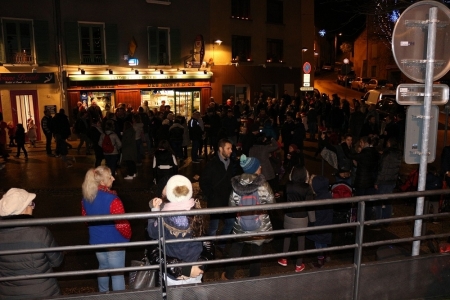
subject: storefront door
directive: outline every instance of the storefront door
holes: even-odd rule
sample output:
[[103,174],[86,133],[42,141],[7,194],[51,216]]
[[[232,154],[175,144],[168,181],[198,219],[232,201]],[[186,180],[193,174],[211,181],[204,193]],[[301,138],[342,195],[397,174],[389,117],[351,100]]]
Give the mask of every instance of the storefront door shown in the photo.
[[116,101],[117,105],[123,103],[127,105],[127,106],[131,105],[133,107],[134,111],[138,111],[138,109],[141,105],[141,95],[139,90],[118,90],[116,93]]
[[178,115],[184,116],[188,119],[190,118],[194,110],[200,111],[200,91],[183,91],[175,90],[175,107],[174,112]]
[[28,120],[32,119],[38,128],[37,133],[37,140],[41,139],[40,125],[40,121],[38,105],[37,91],[33,90],[29,90],[25,91],[10,91],[11,100],[11,104],[13,120],[14,125],[19,123],[23,124],[25,131],[27,127]]

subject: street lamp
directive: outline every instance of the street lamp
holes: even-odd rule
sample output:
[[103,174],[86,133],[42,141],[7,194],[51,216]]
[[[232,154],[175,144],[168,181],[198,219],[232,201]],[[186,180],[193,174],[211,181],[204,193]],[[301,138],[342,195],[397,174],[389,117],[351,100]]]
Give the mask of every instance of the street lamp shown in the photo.
[[308,52],[308,48],[304,47],[302,49],[302,64],[303,66],[304,60],[303,56],[305,55],[303,55],[307,50]]

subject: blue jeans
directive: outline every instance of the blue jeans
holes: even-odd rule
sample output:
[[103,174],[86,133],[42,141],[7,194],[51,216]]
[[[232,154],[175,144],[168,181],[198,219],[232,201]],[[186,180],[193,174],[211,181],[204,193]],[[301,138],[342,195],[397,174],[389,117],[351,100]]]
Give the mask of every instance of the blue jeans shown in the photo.
[[[375,212],[375,220],[391,218],[392,214],[392,205],[387,203],[388,202],[383,202],[377,201],[379,202],[375,202],[380,205],[378,205],[374,206]],[[377,195],[378,194],[388,194],[392,193],[395,187],[395,183],[393,184],[382,184],[378,185]],[[383,203],[385,207],[383,209],[382,207]]]
[[[209,227],[207,231],[207,235],[210,236],[216,236],[219,225],[219,221],[222,217],[223,219],[224,225],[220,234],[221,235],[231,234],[234,224],[236,218],[235,214],[221,214],[217,215],[211,215],[210,218]],[[220,244],[216,246],[223,248],[225,247],[225,241]]]
[[198,154],[200,143],[200,141],[198,140],[192,140],[191,156],[192,160],[193,161],[197,161],[199,159]]
[[[125,249],[120,251],[115,251],[95,252],[99,263],[99,269],[121,268],[125,267]],[[111,275],[113,291],[125,290],[125,281],[123,273],[114,273]],[[98,284],[99,292],[109,292],[109,274],[98,274]]]

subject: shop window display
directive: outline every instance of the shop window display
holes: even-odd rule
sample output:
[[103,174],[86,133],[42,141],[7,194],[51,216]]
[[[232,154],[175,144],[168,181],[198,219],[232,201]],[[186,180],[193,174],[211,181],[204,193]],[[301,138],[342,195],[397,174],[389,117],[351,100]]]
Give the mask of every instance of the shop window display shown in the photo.
[[159,110],[159,108],[163,102],[163,100],[166,105],[170,105],[172,111],[177,115],[184,116],[190,118],[193,111],[196,110],[200,110],[200,92],[198,91],[167,90],[152,90],[148,91],[141,91],[141,105],[144,101],[148,101],[149,109],[155,110]]

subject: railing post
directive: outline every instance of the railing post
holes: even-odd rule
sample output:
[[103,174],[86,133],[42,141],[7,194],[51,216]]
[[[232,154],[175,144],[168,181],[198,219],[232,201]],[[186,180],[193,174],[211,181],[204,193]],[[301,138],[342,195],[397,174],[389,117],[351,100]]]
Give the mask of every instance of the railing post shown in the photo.
[[359,286],[360,272],[362,253],[363,234],[364,230],[365,212],[365,203],[366,202],[362,201],[358,203],[357,220],[359,222],[359,226],[356,227],[355,241],[357,245],[357,248],[355,248],[354,259],[354,264],[356,269],[355,272],[354,286],[353,299],[357,300],[359,296]]

